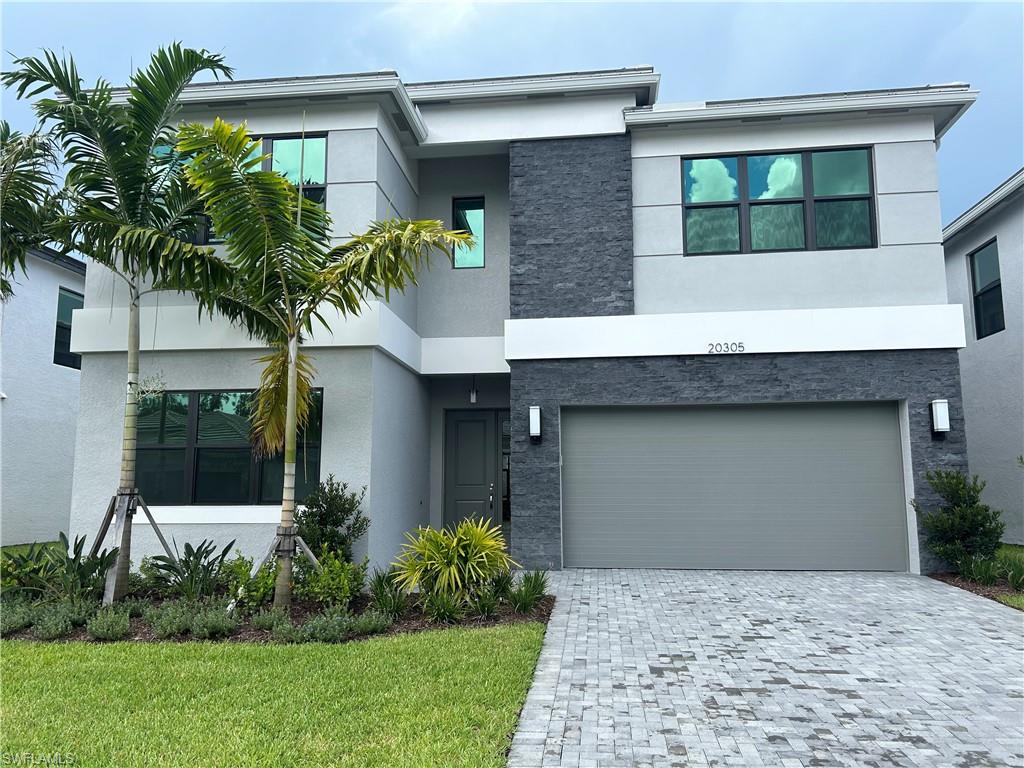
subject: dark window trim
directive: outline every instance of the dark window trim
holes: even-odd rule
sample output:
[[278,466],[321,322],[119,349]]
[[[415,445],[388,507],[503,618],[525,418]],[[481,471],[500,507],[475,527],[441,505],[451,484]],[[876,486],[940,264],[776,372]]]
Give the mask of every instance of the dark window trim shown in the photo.
[[[1001,264],[999,266],[998,237],[994,236],[968,253],[966,261],[972,296],[971,308],[976,340],[987,338],[1005,330],[1005,308],[1002,301],[1001,282]],[[981,335],[978,319],[978,300],[984,296],[998,290],[1000,301],[1000,306],[1003,312],[1002,327]],[[997,264],[1000,268],[1000,275],[999,279],[980,290],[976,287],[975,280],[974,259],[977,254],[992,245],[996,245],[996,252]]]
[[[758,254],[803,251],[862,250],[878,248],[877,217],[877,196],[875,177],[873,145],[861,146],[838,145],[784,149],[772,149],[738,152],[719,152],[680,156],[682,207],[682,240],[684,257]],[[868,152],[868,172],[869,190],[867,194],[814,196],[811,154],[819,152],[864,150]],[[817,246],[814,207],[816,202],[833,200],[868,200],[870,245],[856,246]],[[752,206],[786,203],[803,203],[804,223],[804,248],[763,249],[753,250],[751,246],[749,210]],[[739,210],[740,250],[688,253],[686,245],[686,211],[691,208],[734,207]],[[804,196],[750,201],[747,158],[769,155],[795,155],[801,155],[801,168]],[[697,203],[686,203],[685,161],[712,158],[736,158],[739,200],[721,201]]]
[[[280,506],[280,501],[260,501],[264,463],[276,457],[257,457],[250,443],[200,443],[198,439],[199,397],[204,394],[231,392],[254,392],[252,388],[169,389],[160,394],[188,394],[187,435],[184,443],[173,445],[143,444],[138,442],[136,448],[138,452],[184,451],[183,481],[184,501],[163,505],[158,503],[152,506],[197,506],[226,507],[249,506]],[[196,456],[200,449],[226,450],[231,449],[238,450],[244,448],[249,450],[249,486],[248,499],[243,502],[204,502],[195,500],[196,472]],[[320,440],[300,440],[296,450],[321,458],[324,425],[323,402],[323,388],[315,387],[312,391],[320,393]],[[318,465],[317,483],[320,474]]]
[[484,211],[484,232],[485,236],[483,254],[483,262],[477,266],[457,266],[455,255],[453,252],[452,268],[459,270],[484,269],[487,261],[486,254],[486,201],[484,195],[474,195],[470,196],[458,196],[452,198],[451,219],[453,229],[456,225],[456,208],[458,203],[479,202],[481,211]]
[[54,338],[54,349],[52,363],[59,366],[79,370],[81,369],[81,355],[70,351],[70,347],[67,351],[57,349],[57,333],[59,329],[66,329],[70,342],[70,335],[72,331],[72,324],[61,323],[59,314],[60,308],[60,297],[63,292],[79,298],[84,308],[84,294],[58,284],[58,299],[56,311]]

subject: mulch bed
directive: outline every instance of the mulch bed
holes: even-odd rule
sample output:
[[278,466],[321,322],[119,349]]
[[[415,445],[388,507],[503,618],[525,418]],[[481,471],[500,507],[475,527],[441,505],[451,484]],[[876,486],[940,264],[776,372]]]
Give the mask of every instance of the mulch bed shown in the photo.
[[929,575],[935,579],[1000,603],[1014,609],[1015,606],[1009,605],[998,600],[999,596],[1008,596],[1016,594],[1004,581],[988,586],[969,580],[956,573],[934,573]]
[[[547,594],[529,614],[519,614],[506,604],[500,605],[495,616],[490,618],[468,617],[454,624],[441,625],[433,623],[414,606],[383,633],[355,638],[346,642],[354,642],[371,638],[455,627],[468,628],[479,628],[527,622],[538,622],[547,623],[555,603],[555,597]],[[157,638],[152,629],[142,618],[131,618],[131,634],[123,642],[228,642],[273,643],[272,631],[254,628],[248,617],[242,620],[238,628],[230,637],[218,640],[198,641],[187,635],[166,639]],[[67,642],[72,641],[99,642],[89,636],[85,627],[75,627],[68,636],[55,641],[40,641],[35,639],[30,628],[12,633],[5,638],[37,642]],[[314,602],[294,600],[289,616],[294,624],[301,624],[322,611],[321,606]],[[369,599],[365,596],[359,596],[353,603],[351,609],[353,614],[359,614],[368,608]]]

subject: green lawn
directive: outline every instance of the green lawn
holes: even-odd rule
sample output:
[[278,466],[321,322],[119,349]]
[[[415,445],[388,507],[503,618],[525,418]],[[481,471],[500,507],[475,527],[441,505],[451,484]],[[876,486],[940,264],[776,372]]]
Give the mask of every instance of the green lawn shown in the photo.
[[0,754],[72,755],[77,766],[252,766],[467,767],[501,766],[534,670],[544,631],[543,624],[524,623],[481,629],[436,630],[338,645],[263,645],[236,643],[196,643],[38,644],[10,641],[0,642]]

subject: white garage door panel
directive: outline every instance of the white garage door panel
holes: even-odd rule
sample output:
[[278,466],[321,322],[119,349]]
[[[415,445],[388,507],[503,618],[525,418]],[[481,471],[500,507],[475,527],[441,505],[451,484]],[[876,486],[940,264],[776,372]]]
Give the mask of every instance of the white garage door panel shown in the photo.
[[562,410],[563,506],[564,559],[567,566],[777,569],[907,570],[906,517],[896,403],[707,407],[569,408]]

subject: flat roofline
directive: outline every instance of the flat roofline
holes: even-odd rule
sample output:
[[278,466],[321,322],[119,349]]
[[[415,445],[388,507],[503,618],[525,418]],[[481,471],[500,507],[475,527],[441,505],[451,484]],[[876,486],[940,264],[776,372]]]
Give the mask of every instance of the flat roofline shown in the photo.
[[967,210],[961,214],[942,230],[944,244],[961,232],[982,218],[1016,193],[1024,188],[1024,168],[1021,168]]
[[977,98],[979,92],[963,82],[942,85],[853,91],[759,98],[709,101],[698,103],[657,105],[650,107],[627,109],[625,115],[626,125],[636,127],[758,118],[775,118],[857,112],[878,113],[913,110],[933,113],[937,140],[945,133]]

